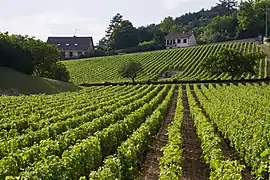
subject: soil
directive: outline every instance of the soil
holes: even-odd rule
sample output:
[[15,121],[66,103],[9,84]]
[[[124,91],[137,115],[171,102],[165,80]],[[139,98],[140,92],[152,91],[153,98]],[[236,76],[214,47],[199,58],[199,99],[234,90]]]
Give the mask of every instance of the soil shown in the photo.
[[192,117],[191,116],[188,101],[186,90],[186,86],[182,86],[183,88],[182,93],[183,91],[182,99],[183,97],[184,112],[184,116],[182,129],[183,139],[184,139],[183,146],[183,159],[182,180],[203,180],[208,179],[209,175],[209,169],[207,165],[204,162],[202,158],[202,152],[199,139],[198,138]]
[[179,90],[175,90],[173,96],[173,98],[170,105],[167,116],[166,116],[157,136],[152,144],[150,149],[146,156],[146,158],[143,164],[142,165],[140,174],[138,179],[145,180],[158,180],[160,171],[159,168],[159,161],[163,154],[161,150],[167,144],[168,140],[168,126],[173,120],[175,113],[177,103],[178,91]]

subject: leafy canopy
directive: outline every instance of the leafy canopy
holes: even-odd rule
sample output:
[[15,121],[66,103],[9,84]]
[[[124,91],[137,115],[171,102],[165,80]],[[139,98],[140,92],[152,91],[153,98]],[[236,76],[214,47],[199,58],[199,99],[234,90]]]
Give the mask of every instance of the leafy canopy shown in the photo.
[[142,69],[142,67],[141,63],[133,61],[131,61],[121,67],[120,72],[121,76],[127,78],[131,78],[133,83],[135,83],[135,78],[137,77],[137,73]]
[[219,54],[211,56],[204,61],[202,65],[211,75],[219,75],[223,73],[227,73],[233,77],[239,77],[246,74],[251,73],[249,74],[255,75],[256,73],[256,64],[257,66],[259,60],[266,57],[265,56],[264,54],[255,52],[251,53],[244,53],[244,54],[234,49],[223,48]]

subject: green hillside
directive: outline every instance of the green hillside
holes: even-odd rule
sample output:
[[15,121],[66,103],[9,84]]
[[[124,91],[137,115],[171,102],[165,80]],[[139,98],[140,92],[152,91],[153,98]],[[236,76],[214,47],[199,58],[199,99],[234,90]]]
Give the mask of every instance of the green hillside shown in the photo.
[[[120,76],[119,71],[121,65],[130,60],[135,60],[142,63],[143,69],[139,74],[137,80],[141,81],[154,80],[161,80],[161,75],[167,71],[174,71],[177,73],[170,79],[187,80],[193,80],[198,79],[202,80],[211,79],[218,79],[216,78],[226,79],[231,78],[225,74],[224,74],[219,77],[212,76],[211,78],[205,71],[200,68],[200,64],[205,58],[217,53],[221,48],[226,47],[234,48],[240,51],[262,51],[255,43],[245,42],[239,42],[237,43],[224,43],[200,46],[185,48],[165,50],[150,52],[123,55],[106,57],[102,57],[80,60],[72,60],[63,62],[67,67],[71,75],[71,81],[77,84],[86,83],[118,82],[129,81],[129,79],[125,79]],[[261,78],[267,75],[265,70],[266,60],[262,60],[259,65],[258,73],[256,77],[247,76],[246,79]]]
[[31,76],[26,75],[16,71],[12,69],[0,67],[0,90],[3,91],[8,91],[12,89],[13,89],[21,94],[37,94],[41,93],[52,94],[61,92],[72,91],[76,91],[80,89],[78,86],[72,84],[59,81],[45,78],[42,78]]

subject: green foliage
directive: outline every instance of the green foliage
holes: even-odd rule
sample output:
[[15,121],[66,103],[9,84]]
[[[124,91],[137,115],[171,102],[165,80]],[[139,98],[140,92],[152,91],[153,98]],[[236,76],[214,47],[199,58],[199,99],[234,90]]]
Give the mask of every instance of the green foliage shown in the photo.
[[211,117],[211,121],[216,124],[219,132],[221,132],[224,137],[230,141],[230,146],[235,148],[237,152],[244,161],[246,165],[252,168],[252,174],[258,179],[268,179],[269,177],[270,164],[269,153],[269,115],[264,113],[269,106],[269,85],[263,83],[262,85],[257,84],[247,85],[238,84],[238,87],[230,83],[230,86],[222,86],[218,85],[214,88],[211,84],[208,88],[202,86],[203,93],[207,99],[200,101],[207,114]]
[[68,82],[70,77],[69,78],[69,73],[66,67],[67,66],[65,66],[60,62],[56,62],[58,63],[53,64],[51,68],[51,76],[49,76],[50,78],[55,79],[66,82]]
[[[67,68],[70,73],[71,81],[76,84],[88,83],[90,84],[94,83],[115,82],[131,82],[120,75],[119,70],[130,61],[140,62],[143,67],[137,74],[136,80],[140,82],[145,82],[149,80],[154,81],[164,80],[160,79],[161,75],[167,71],[172,71],[181,67],[181,71],[177,72],[178,73],[168,80],[178,79],[179,80],[193,80],[197,79],[199,80],[218,79],[216,78],[225,79],[231,79],[225,72],[221,76],[209,75],[206,70],[199,65],[207,58],[217,54],[224,48],[236,49],[240,52],[261,52],[261,48],[253,43],[243,42],[239,43],[229,43],[225,44],[221,43],[219,44],[199,46],[188,48],[183,48],[140,53],[132,54],[127,54],[115,56],[102,57],[79,60],[63,61],[63,63]],[[267,73],[265,70],[265,59],[261,59],[260,67],[255,70],[260,72],[255,78],[265,77]],[[246,79],[251,79],[250,75],[242,76]]]
[[201,40],[208,43],[219,42],[235,39],[236,38],[237,30],[237,20],[235,15],[225,15],[223,16],[218,16],[212,19],[210,23],[204,28],[204,32],[201,35]]
[[165,33],[168,33],[174,31],[174,32],[177,31],[177,26],[174,20],[171,16],[167,16],[169,17],[163,18],[165,19],[161,21],[160,26],[160,30]]
[[[63,80],[68,81],[69,77],[68,76],[67,70],[62,66],[58,63],[60,57],[60,53],[56,47],[57,46],[50,45],[46,43],[27,36],[15,35],[10,35],[7,33],[3,34],[0,34],[0,50],[1,54],[0,57],[1,61],[0,62],[0,66],[12,68],[20,72],[41,77],[53,78],[59,80]],[[65,74],[63,76],[59,74]],[[62,72],[66,71],[65,73]]]
[[21,40],[25,37],[12,35],[11,36],[7,33],[4,34],[0,33],[0,66],[5,67],[11,68],[23,73],[28,74],[32,74],[34,70],[34,63],[33,65],[34,58],[31,54],[31,52],[27,47],[26,48]]
[[237,50],[224,48],[219,54],[212,56],[209,57],[203,62],[202,66],[212,75],[214,74],[219,75],[223,73],[227,73],[233,77],[233,78],[250,73],[253,75],[257,74],[256,73],[256,66],[261,59],[265,58],[265,55],[261,53],[245,53],[243,54],[238,52]]
[[139,42],[136,28],[134,28],[131,22],[127,20],[125,20],[121,22],[114,28],[110,38],[110,47],[113,49],[124,49],[124,48],[137,46]]
[[[201,145],[203,153],[204,160],[210,165],[211,170],[209,179],[212,180],[220,179],[221,180],[235,180],[233,179],[242,180],[242,170],[246,167],[238,162],[239,161],[229,159],[229,158],[224,156],[221,147],[221,139],[215,131],[213,124],[206,118],[201,109],[198,105],[190,90],[190,88],[188,85],[187,90],[188,99],[192,116],[193,116],[196,129],[198,136],[201,141]],[[200,102],[207,100],[196,85],[194,89],[196,93]]]
[[[91,180],[112,179],[134,179],[138,176],[139,168],[143,161],[143,157],[149,148],[149,145],[153,139],[154,136],[158,131],[162,123],[162,121],[168,108],[173,95],[173,90],[176,88],[173,85],[168,93],[168,91],[163,95],[158,104],[154,103],[156,108],[152,108],[152,112],[151,116],[147,118],[133,134],[124,142],[118,147],[116,156],[111,156],[105,161],[105,165],[98,170],[91,172],[90,177]],[[166,86],[167,91],[169,86]]]
[[182,103],[182,91],[180,86],[179,89],[177,104],[176,110],[173,122],[169,125],[168,130],[168,144],[162,149],[163,153],[163,157],[161,158],[159,163],[160,165],[160,180],[162,180],[179,179],[182,175],[182,160],[183,162],[182,153],[183,152],[182,145],[183,141],[182,134],[183,111],[184,109]]
[[131,78],[133,83],[135,83],[135,78],[137,77],[137,73],[142,69],[142,65],[139,62],[131,61],[129,62],[123,66],[121,67],[120,72],[123,77],[127,78]]
[[[265,33],[265,12],[267,7],[270,7],[270,1],[258,0],[250,0],[248,1],[244,1],[240,3],[240,7],[238,12],[237,15],[238,20],[239,24],[239,29],[242,30],[249,32],[252,36],[260,34],[264,35]],[[270,30],[269,28],[268,31]]]

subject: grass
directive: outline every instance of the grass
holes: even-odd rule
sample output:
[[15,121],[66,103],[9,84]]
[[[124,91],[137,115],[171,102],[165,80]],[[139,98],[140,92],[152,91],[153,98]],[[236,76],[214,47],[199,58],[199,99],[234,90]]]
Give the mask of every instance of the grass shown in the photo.
[[76,91],[80,89],[81,88],[73,84],[50,79],[31,76],[23,74],[12,69],[1,67],[0,68],[0,89],[5,91],[7,90],[14,89],[20,93],[21,94],[51,94],[70,91]]

